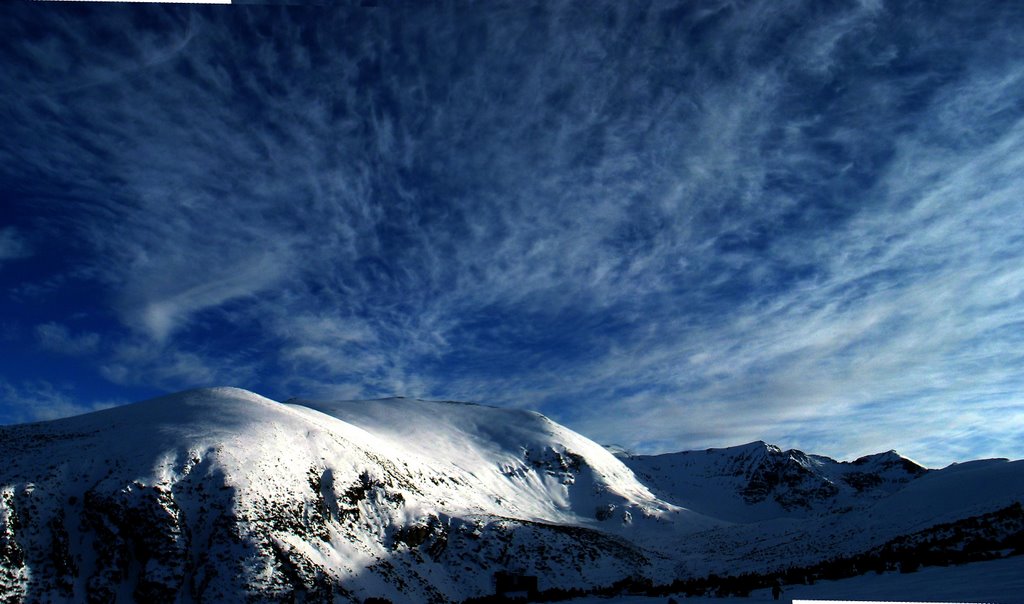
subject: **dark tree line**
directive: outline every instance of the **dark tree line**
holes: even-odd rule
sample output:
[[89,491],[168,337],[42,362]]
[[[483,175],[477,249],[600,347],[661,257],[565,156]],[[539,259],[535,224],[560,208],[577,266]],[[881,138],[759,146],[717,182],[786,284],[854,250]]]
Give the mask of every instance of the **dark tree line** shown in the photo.
[[[575,588],[553,588],[538,592],[530,602],[556,602],[588,595],[597,596],[631,593],[659,596],[678,594],[711,597],[748,596],[752,591],[770,588],[780,580],[785,584],[812,584],[820,580],[836,580],[872,573],[898,572],[907,573],[926,567],[957,565],[1024,554],[1024,508],[1019,501],[1011,505],[994,512],[937,525],[910,535],[899,537],[862,553],[846,556],[839,556],[811,565],[795,567],[782,567],[770,572],[750,572],[733,575],[712,574],[705,577],[679,579],[667,584],[656,585],[648,578],[626,578],[604,587],[587,589]],[[467,599],[464,604],[487,604],[507,601],[498,595]]]

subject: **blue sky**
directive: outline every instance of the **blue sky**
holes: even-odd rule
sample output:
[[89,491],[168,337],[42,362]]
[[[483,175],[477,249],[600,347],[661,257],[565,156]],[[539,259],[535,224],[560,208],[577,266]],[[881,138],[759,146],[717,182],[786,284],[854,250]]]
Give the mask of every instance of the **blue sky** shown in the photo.
[[537,409],[599,441],[652,453],[763,440],[843,458],[894,448],[930,466],[984,456],[1024,457],[1024,9],[1018,2],[488,2],[386,7],[155,7],[16,2],[0,8],[0,423],[60,417],[196,386],[235,385],[278,399],[406,396],[468,400]]

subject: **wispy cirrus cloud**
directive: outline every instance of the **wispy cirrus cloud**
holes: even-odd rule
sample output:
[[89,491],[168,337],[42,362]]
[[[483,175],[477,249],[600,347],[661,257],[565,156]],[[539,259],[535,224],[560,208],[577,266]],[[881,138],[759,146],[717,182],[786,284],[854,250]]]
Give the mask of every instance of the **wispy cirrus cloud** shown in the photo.
[[90,332],[74,334],[64,325],[54,322],[49,322],[36,326],[35,331],[39,346],[45,350],[71,355],[91,354],[97,351],[100,341],[99,334]]
[[23,258],[27,257],[31,255],[31,249],[16,228],[11,227],[0,228],[0,263],[9,260]]
[[0,380],[0,399],[3,403],[3,411],[0,420],[4,424],[57,419],[112,407],[124,403],[124,401],[104,401],[84,403],[81,396],[68,389],[64,389],[52,383],[43,381],[27,381],[16,384],[5,380]]
[[[673,391],[625,399],[623,410],[644,415],[637,426],[657,426],[656,416],[676,417],[660,430],[639,429],[635,440],[657,439],[661,445],[697,440],[717,445],[742,433],[752,440],[769,431],[797,446],[823,445],[848,457],[867,452],[889,434],[900,434],[904,452],[941,464],[957,457],[937,453],[939,425],[951,426],[949,447],[963,451],[973,447],[992,456],[1021,433],[1019,394],[1023,385],[1018,375],[1024,275],[1019,268],[1023,231],[1012,218],[1021,212],[1019,173],[1024,159],[1024,120],[1004,117],[999,133],[965,143],[979,130],[966,124],[985,124],[1005,110],[990,99],[1005,98],[1024,73],[1012,68],[996,77],[982,69],[937,95],[914,131],[898,138],[894,154],[866,196],[876,200],[871,209],[818,236],[777,239],[779,256],[789,259],[808,258],[814,274],[788,290],[763,292],[730,314],[730,324],[702,330],[678,345],[674,356],[662,350],[640,357],[639,365],[653,368],[648,384],[673,383],[672,373],[683,374]],[[598,410],[586,425],[612,435]],[[939,136],[951,146],[934,144]]]
[[[880,2],[557,4],[419,7],[402,16],[352,9],[245,11],[175,10],[111,11],[97,32],[89,15],[55,8],[44,13],[44,27],[17,17],[4,25],[9,68],[0,75],[13,144],[0,146],[0,174],[18,198],[35,237],[55,242],[66,262],[16,286],[25,298],[87,285],[103,293],[92,312],[114,319],[96,366],[112,382],[180,387],[225,380],[273,395],[434,396],[534,406],[598,438],[648,450],[729,444],[760,437],[843,456],[896,446],[926,461],[949,459],[935,445],[944,433],[963,450],[995,451],[1020,429],[994,421],[1019,411],[1020,229],[1022,74],[1016,41],[1024,25],[1013,9],[952,4],[924,15],[911,6]],[[955,418],[959,436],[943,430],[939,417]],[[870,436],[853,428],[880,417]]]

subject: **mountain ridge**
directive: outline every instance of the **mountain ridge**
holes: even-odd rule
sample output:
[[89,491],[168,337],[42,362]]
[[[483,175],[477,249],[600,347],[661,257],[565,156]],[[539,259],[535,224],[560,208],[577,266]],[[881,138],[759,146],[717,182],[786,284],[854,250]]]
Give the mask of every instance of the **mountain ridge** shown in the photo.
[[[1022,498],[1022,463],[993,462],[919,473],[889,451],[846,463],[758,442],[732,448],[624,458],[536,412],[471,404],[396,398],[367,401],[275,401],[239,388],[194,389],[63,420],[0,427],[0,453],[8,462],[0,471],[0,600],[99,601],[127,598],[173,602],[233,599],[351,601],[381,596],[397,601],[452,602],[492,593],[495,571],[537,576],[539,588],[593,589],[640,576],[657,583],[736,568],[762,573],[783,550],[796,562],[812,564],[821,551],[864,551],[935,524],[992,512]],[[871,476],[859,491],[843,478]],[[839,492],[819,498],[827,481]]]

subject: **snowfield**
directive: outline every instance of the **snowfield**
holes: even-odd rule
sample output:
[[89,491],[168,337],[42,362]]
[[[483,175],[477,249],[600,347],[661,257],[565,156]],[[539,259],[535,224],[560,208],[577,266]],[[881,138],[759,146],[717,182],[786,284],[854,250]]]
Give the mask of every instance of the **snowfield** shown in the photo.
[[[0,601],[95,602],[291,601],[360,602],[375,596],[398,602],[453,602],[494,594],[496,571],[535,578],[538,591],[634,589],[742,573],[754,599],[764,590],[760,582],[788,572],[794,576],[837,577],[863,574],[869,565],[884,573],[837,581],[836,585],[882,585],[919,576],[889,572],[918,556],[934,563],[998,558],[1019,552],[1024,518],[1024,464],[993,459],[929,471],[891,451],[847,463],[758,443],[733,448],[645,457],[618,455],[537,413],[462,403],[396,399],[339,402],[292,400],[282,404],[234,387],[190,391],[68,419],[0,428]],[[935,574],[1019,564],[1021,556],[963,566],[918,571]],[[992,589],[1016,585],[1005,576],[991,576]]]
[[[837,581],[823,581],[814,585],[786,585],[779,601],[789,603],[795,600],[849,600],[883,602],[900,602],[1024,604],[1024,557],[1018,557],[945,568],[927,568],[911,574],[890,573],[879,575],[870,574]],[[757,604],[773,602],[769,589],[761,589],[744,598],[676,597],[678,602],[688,604]],[[572,604],[664,604],[669,597],[617,596],[613,597],[588,597],[569,600]]]

